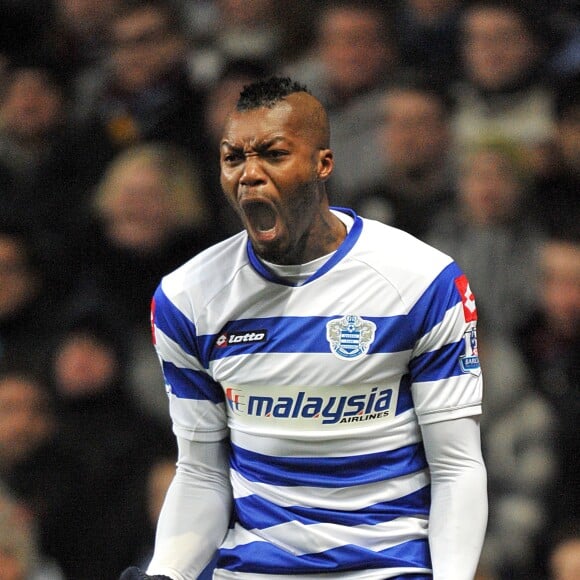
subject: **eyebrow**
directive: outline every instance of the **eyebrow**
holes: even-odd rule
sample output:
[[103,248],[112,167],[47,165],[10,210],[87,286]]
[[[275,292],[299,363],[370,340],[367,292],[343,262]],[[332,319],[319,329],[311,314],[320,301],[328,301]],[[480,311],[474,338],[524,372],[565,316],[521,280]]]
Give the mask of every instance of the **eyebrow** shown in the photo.
[[[288,138],[281,136],[276,136],[272,138],[255,145],[256,150],[265,150],[281,142],[288,142]],[[227,139],[223,139],[221,143],[221,148],[225,147],[230,148],[236,150],[243,150],[243,147],[230,143]]]

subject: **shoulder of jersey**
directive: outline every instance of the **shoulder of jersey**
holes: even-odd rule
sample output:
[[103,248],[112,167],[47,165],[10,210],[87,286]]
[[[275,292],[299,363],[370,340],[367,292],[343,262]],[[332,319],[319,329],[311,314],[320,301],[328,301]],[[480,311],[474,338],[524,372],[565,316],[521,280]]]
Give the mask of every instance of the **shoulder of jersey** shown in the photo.
[[363,231],[358,245],[356,257],[390,278],[399,276],[432,279],[453,261],[451,257],[439,250],[404,231],[384,224],[375,220],[363,219],[364,223]]
[[204,250],[196,255],[172,272],[166,275],[162,281],[162,288],[166,295],[171,296],[195,288],[196,293],[210,292],[227,283],[240,268],[248,264],[246,245],[247,236],[244,231],[239,233]]

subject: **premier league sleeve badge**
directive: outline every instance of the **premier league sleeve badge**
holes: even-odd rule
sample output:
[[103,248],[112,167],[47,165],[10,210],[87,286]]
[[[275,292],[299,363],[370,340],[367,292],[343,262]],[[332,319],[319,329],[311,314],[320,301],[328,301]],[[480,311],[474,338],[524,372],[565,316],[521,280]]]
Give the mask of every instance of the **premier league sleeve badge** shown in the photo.
[[478,353],[478,349],[476,325],[473,322],[463,337],[465,353],[459,357],[460,366],[463,373],[470,373],[477,376],[479,375],[481,371]]

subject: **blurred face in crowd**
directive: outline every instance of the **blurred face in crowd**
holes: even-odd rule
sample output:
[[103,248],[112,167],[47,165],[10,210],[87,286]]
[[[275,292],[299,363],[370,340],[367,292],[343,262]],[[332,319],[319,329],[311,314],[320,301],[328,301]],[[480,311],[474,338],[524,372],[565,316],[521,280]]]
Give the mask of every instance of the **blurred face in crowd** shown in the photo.
[[470,154],[465,162],[465,166],[459,182],[459,192],[460,198],[471,219],[479,225],[498,223],[509,219],[514,215],[520,198],[522,186],[517,175],[511,159],[498,151],[484,149]]
[[580,538],[571,538],[558,546],[551,556],[550,560],[551,580],[577,580],[580,576]]
[[29,266],[26,251],[19,240],[10,236],[0,234],[0,320],[7,319],[12,315],[17,313],[35,297],[38,289],[38,282],[37,278]]
[[6,490],[0,490],[0,580],[29,580],[38,561],[35,520],[35,515],[27,504],[12,498]]
[[0,378],[0,466],[6,467],[24,459],[36,450],[47,438],[53,431],[53,421],[48,406],[47,397],[42,386],[31,380],[17,375],[5,375]]
[[7,550],[0,546],[0,580],[26,580],[26,573],[24,565],[18,556],[11,551]]
[[552,241],[545,244],[541,257],[542,274],[541,297],[544,312],[556,329],[565,336],[572,336],[577,330],[580,319],[580,245],[571,242],[557,241]]
[[347,96],[375,84],[381,80],[382,73],[391,68],[394,58],[393,50],[380,21],[380,17],[372,10],[359,9],[353,5],[352,7],[344,6],[328,9],[323,13],[319,27],[319,48],[321,57],[325,65],[331,86],[341,93]]
[[24,142],[35,141],[43,138],[61,124],[63,118],[64,100],[63,93],[43,70],[31,68],[16,69],[9,77],[6,88],[0,104],[0,127],[13,138]]
[[118,370],[118,362],[117,357],[112,348],[88,332],[72,332],[60,346],[54,360],[54,371],[55,379],[59,393],[72,399],[98,394],[108,389]]
[[381,137],[381,143],[386,156],[394,171],[409,173],[438,165],[445,156],[449,143],[448,127],[442,103],[436,97],[417,91],[401,89],[394,89],[389,92],[384,102],[385,117]]
[[528,71],[538,57],[538,47],[534,38],[526,28],[520,17],[508,9],[476,6],[467,10],[463,20],[463,54],[464,66],[467,76],[479,86],[488,90],[500,90],[518,82]]
[[93,36],[103,29],[113,14],[115,7],[119,4],[119,0],[56,0],[56,10],[61,20],[67,29],[76,35],[86,35]]
[[162,173],[151,164],[137,161],[127,164],[119,174],[114,184],[115,192],[111,199],[104,217],[106,231],[110,239],[120,247],[146,252],[163,244],[174,226],[170,204],[170,198]]
[[143,6],[143,8],[115,18],[111,26],[111,37],[113,48],[112,58],[116,76],[116,81],[120,88],[129,92],[137,92],[149,87],[157,82],[178,65],[185,56],[185,40],[175,31],[171,30],[167,15],[151,6]]

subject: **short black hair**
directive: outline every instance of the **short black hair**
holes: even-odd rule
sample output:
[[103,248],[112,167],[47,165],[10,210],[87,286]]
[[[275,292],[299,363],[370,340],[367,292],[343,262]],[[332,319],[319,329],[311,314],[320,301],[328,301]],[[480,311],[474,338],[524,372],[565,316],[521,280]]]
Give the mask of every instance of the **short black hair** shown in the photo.
[[306,86],[290,79],[289,77],[278,77],[274,76],[266,79],[260,80],[244,86],[240,94],[236,107],[236,111],[245,111],[263,107],[270,108],[292,94],[302,92],[310,93]]

